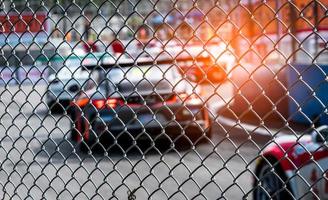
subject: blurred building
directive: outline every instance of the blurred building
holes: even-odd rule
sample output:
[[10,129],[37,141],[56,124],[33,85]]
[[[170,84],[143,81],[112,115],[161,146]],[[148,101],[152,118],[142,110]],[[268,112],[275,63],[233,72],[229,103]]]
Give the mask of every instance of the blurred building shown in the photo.
[[[276,48],[285,53],[287,57],[292,56],[294,62],[312,62],[310,57],[301,51],[294,53],[299,46],[302,45],[303,50],[312,55],[314,55],[323,50],[325,41],[328,39],[328,20],[326,16],[326,11],[328,4],[328,0],[313,1],[311,0],[294,0],[292,5],[288,0],[269,0],[264,3],[260,1],[249,0],[244,2],[247,9],[241,12],[240,24],[244,27],[241,32],[252,44],[260,55],[264,57],[269,54],[269,52]],[[320,62],[325,62],[323,56],[320,56],[317,61]],[[323,52],[322,54],[327,54],[327,52]],[[300,40],[302,44],[299,43]]]

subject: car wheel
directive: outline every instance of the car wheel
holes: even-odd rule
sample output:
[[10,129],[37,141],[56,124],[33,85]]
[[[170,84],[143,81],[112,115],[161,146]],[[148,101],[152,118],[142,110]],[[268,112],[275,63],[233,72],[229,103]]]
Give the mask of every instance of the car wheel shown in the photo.
[[79,113],[74,110],[74,108],[70,107],[68,110],[68,117],[69,115],[71,122],[70,120],[71,128],[71,140],[73,140],[75,142],[79,142],[81,139],[81,125]]
[[[207,143],[210,139],[211,141],[212,136],[212,132],[211,127],[206,127],[208,128],[202,127],[204,128],[197,128],[193,127],[191,128],[186,130],[187,137],[188,137],[190,141],[194,144],[198,144]],[[188,139],[186,142],[190,143],[189,142]]]
[[273,165],[278,162],[272,162],[271,160],[270,164],[263,160],[262,162],[256,171],[257,180],[254,186],[255,188],[253,195],[254,193],[254,200],[288,200],[293,199],[290,193],[291,191],[289,186],[287,182],[287,187],[284,187],[284,183],[287,179],[283,172],[283,171],[280,166],[273,166]]
[[50,112],[52,113],[54,109],[55,106],[56,108],[56,101],[50,101],[46,103],[48,104],[47,105]]
[[65,108],[62,102],[50,101],[52,102],[47,103],[47,105],[51,114],[61,114],[65,112]]
[[81,137],[82,135],[80,142],[80,150],[83,152],[89,152],[89,150],[91,150],[93,143],[94,145],[94,141],[91,135],[91,138],[90,135],[90,125],[89,120],[88,120],[83,117],[82,116],[80,120],[81,126]]
[[[209,114],[206,110],[206,113],[204,115],[204,120],[206,121],[206,125],[204,127],[202,132],[201,133],[201,137],[203,137],[203,139],[206,143],[209,139],[210,141],[213,135],[212,128],[212,121],[210,117],[209,118]],[[205,132],[205,136],[203,136],[203,131]]]
[[209,126],[206,131],[206,134],[207,138],[211,140],[211,139],[213,135],[212,128],[213,127]]
[[209,116],[209,114],[204,108],[203,113],[203,121],[205,122],[203,126],[201,128],[197,128],[198,130],[193,129],[191,132],[195,131],[193,135],[192,133],[189,138],[194,142],[199,143],[208,142],[212,137],[212,133],[211,120]]
[[[104,151],[105,150],[102,144],[101,143],[99,138],[97,138],[96,133],[93,128],[94,128],[94,125],[90,126],[90,121],[92,124],[92,120],[88,120],[84,118],[82,118],[82,137],[83,139],[81,140],[80,147],[81,151],[86,153],[87,151],[89,154],[90,150],[92,154],[92,152],[102,151],[100,150]],[[89,117],[88,119],[90,119]]]

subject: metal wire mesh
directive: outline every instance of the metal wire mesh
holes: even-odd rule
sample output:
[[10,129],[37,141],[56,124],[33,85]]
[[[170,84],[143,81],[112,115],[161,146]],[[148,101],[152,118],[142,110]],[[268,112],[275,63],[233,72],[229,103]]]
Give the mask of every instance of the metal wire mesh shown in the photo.
[[0,5],[0,173],[0,198],[5,199],[256,199],[328,199],[328,152],[327,145],[328,131],[327,90],[328,52],[327,45],[328,33],[327,0],[284,0],[250,1],[182,0],[97,0],[87,1],[1,0]]

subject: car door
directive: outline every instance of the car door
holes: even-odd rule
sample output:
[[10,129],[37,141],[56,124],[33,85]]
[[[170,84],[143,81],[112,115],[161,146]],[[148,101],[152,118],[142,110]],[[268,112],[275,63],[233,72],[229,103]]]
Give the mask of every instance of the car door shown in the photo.
[[322,152],[320,156],[318,156],[318,165],[322,168],[323,172],[322,176],[319,177],[321,178],[320,183],[318,189],[320,191],[318,191],[321,198],[322,199],[328,199],[328,157],[328,144],[327,146],[328,138],[328,127],[326,127],[318,132],[320,132],[320,139],[323,139],[317,143],[322,144]]
[[312,133],[312,140],[301,145],[304,150],[303,153],[298,154],[296,159],[297,163],[302,163],[295,174],[296,179],[297,191],[298,191],[296,195],[299,198],[312,200],[318,198],[328,200],[328,170],[328,150],[327,146],[328,138],[328,126],[324,126],[317,129]]

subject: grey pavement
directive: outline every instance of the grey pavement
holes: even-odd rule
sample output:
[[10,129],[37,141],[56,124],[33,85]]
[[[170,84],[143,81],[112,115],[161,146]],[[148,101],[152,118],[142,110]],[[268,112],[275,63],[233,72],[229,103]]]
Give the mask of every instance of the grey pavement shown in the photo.
[[249,136],[248,132],[237,127],[228,126],[219,122],[213,124],[213,136],[210,141],[204,142],[192,148],[177,144],[175,149],[163,148],[154,148],[142,144],[136,148],[127,149],[123,152],[117,148],[104,153],[100,151],[92,154],[83,153],[79,150],[78,145],[70,139],[70,125],[68,117],[64,115],[49,115],[46,106],[43,102],[44,86],[11,86],[0,90],[0,189],[0,198],[7,199],[12,195],[17,199],[70,199],[74,198],[81,199],[128,199],[128,195],[133,191],[136,199],[192,199],[240,199],[244,197],[251,198],[252,172],[260,147],[266,143],[270,137],[255,139]]

